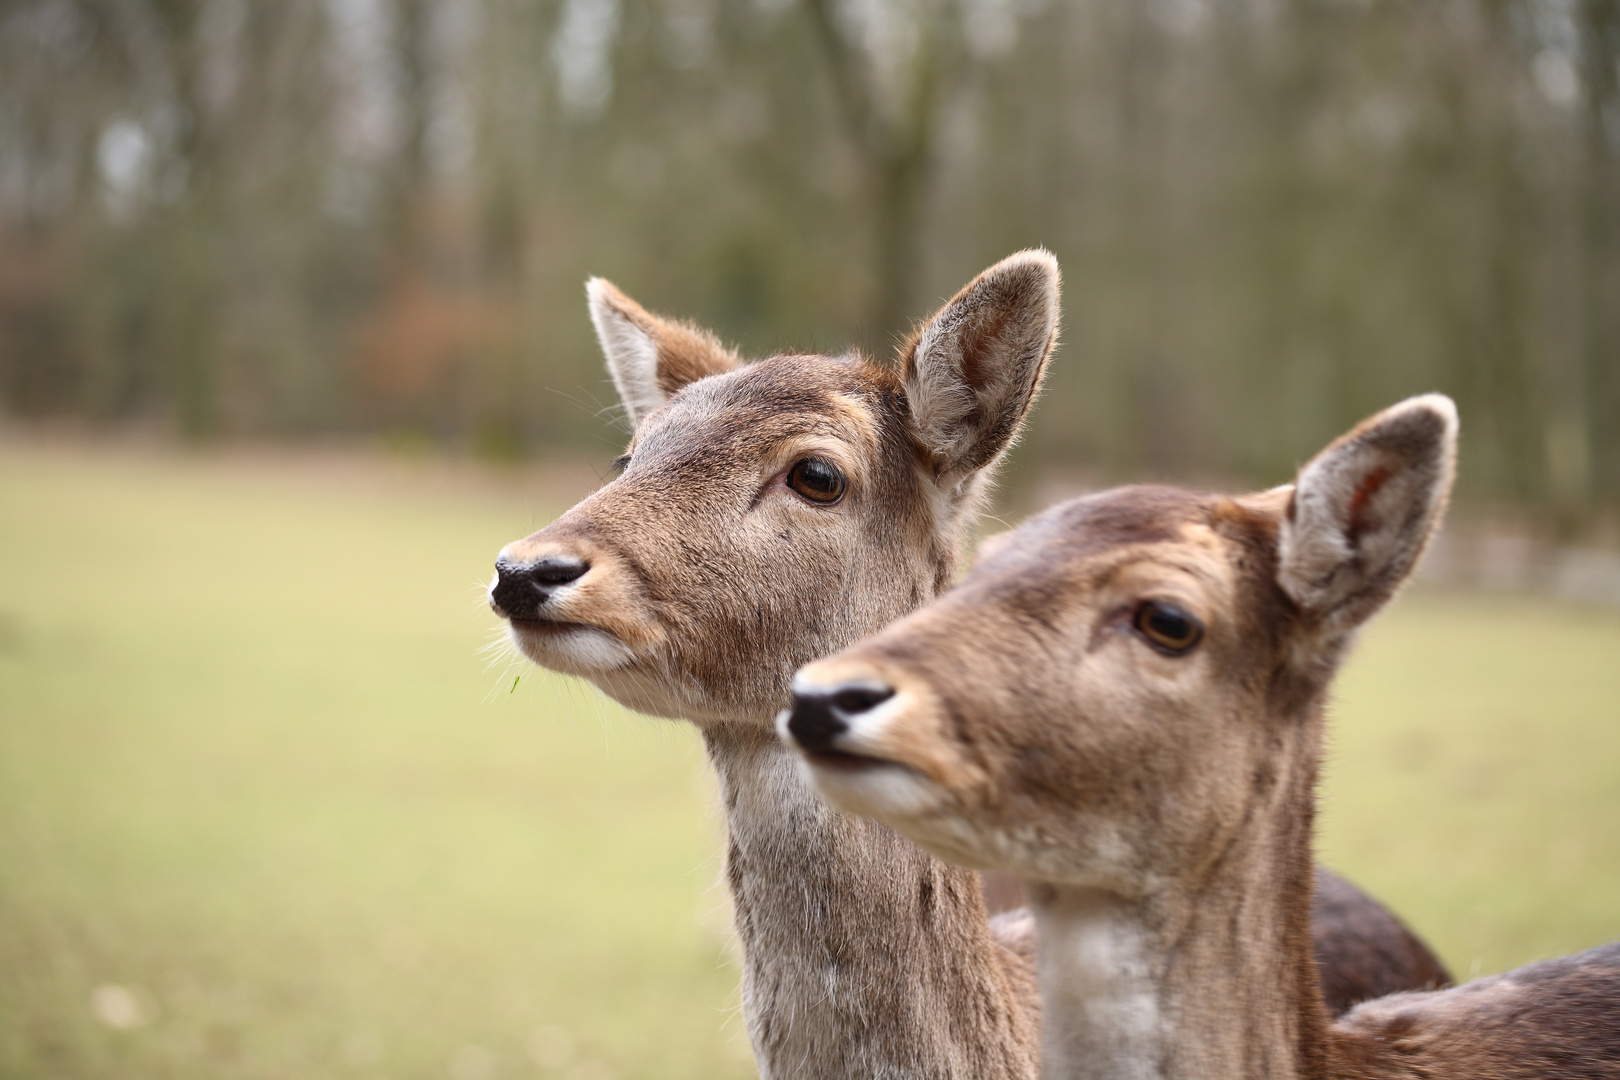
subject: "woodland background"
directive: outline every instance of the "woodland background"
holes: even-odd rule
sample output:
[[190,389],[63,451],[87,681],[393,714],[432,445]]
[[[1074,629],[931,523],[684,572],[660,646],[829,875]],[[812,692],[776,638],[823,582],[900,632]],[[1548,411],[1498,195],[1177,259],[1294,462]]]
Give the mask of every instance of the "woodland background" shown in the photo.
[[513,663],[482,589],[500,546],[541,526],[597,484],[625,437],[584,309],[583,279],[606,274],[653,309],[705,322],[754,357],[785,348],[890,352],[904,329],[991,261],[1035,243],[1054,250],[1066,271],[1064,344],[988,528],[1078,487],[1151,477],[1268,486],[1357,419],[1409,393],[1441,388],[1458,398],[1465,424],[1459,499],[1413,590],[1371,628],[1338,684],[1322,790],[1320,857],[1391,905],[1466,979],[1620,938],[1620,306],[1620,0],[0,0],[0,1076],[22,1080],[745,1080],[755,1074],[739,1009],[717,795],[694,730],[627,715],[582,683]]
[[609,457],[621,436],[602,419],[614,401],[584,314],[582,279],[603,273],[656,310],[697,318],[754,356],[789,347],[890,352],[899,333],[984,265],[1019,247],[1045,244],[1066,268],[1066,341],[1023,456],[1104,479],[1202,475],[1273,484],[1340,429],[1402,395],[1439,388],[1457,397],[1465,420],[1463,499],[1527,510],[1568,540],[1613,531],[1620,472],[1620,0],[281,0],[10,0],[0,5],[0,409],[14,421],[171,431],[190,438],[378,436],[511,458],[573,445]]

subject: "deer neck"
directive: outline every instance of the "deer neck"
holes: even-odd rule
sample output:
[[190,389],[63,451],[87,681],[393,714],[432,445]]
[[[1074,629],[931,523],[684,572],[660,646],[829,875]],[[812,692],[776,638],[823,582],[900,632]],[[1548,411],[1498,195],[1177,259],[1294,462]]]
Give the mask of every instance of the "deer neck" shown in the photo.
[[1310,840],[1315,762],[1313,757],[1292,777],[1279,777],[1270,795],[1255,794],[1256,804],[1226,844],[1192,875],[1129,897],[1103,889],[1039,882],[1027,882],[1038,930],[1038,971],[1044,1008],[1044,1076],[1052,1080],[1226,1080],[1333,1076],[1331,1040],[1311,944],[1310,909],[1314,874]]
[[743,1004],[762,1078],[928,1077],[1029,1078],[1036,1074],[1035,1024],[989,932],[977,875],[935,860],[886,827],[840,813],[823,802],[802,778],[794,758],[768,728],[736,725],[706,729],[705,742],[717,771],[729,826],[728,875],[745,966]]

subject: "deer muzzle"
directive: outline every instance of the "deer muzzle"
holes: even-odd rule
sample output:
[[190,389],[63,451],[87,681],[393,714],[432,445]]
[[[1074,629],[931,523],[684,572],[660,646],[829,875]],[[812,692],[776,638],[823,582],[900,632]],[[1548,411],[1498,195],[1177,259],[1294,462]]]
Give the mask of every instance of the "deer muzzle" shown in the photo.
[[590,571],[590,564],[578,556],[562,555],[549,555],[531,563],[520,563],[501,558],[496,561],[496,579],[490,591],[491,604],[498,614],[513,620],[539,621],[546,617],[545,608],[558,591],[584,577]]

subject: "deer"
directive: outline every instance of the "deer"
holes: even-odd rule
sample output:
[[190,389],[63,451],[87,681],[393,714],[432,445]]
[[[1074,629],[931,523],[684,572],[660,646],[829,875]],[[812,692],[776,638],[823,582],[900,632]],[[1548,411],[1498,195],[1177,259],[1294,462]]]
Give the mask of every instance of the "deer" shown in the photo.
[[1286,487],[1235,497],[1157,486],[1122,487],[1057,505],[988,545],[955,589],[865,641],[801,669],[778,725],[815,788],[835,806],[892,826],[938,856],[963,867],[1012,871],[1024,880],[1036,919],[1046,1078],[1406,1080],[1620,1077],[1620,943],[1441,990],[1399,992],[1360,1003],[1335,1021],[1324,1004],[1311,939],[1315,794],[1329,686],[1361,627],[1394,596],[1415,566],[1446,507],[1455,467],[1458,415],[1449,397],[1425,394],[1374,415],[1318,453]]
[[[588,680],[630,710],[695,724],[718,780],[728,833],[725,869],[743,961],[742,1005],[756,1059],[765,1078],[924,1077],[1033,1078],[1039,1068],[1039,1003],[1033,967],[1033,923],[1015,912],[989,922],[977,875],[939,861],[886,826],[837,811],[815,795],[773,729],[797,668],[877,631],[952,584],[990,483],[1038,393],[1058,336],[1059,269],[1051,254],[1037,250],[1013,255],[982,272],[915,330],[891,367],[854,352],[839,356],[788,353],[748,362],[698,326],[653,315],[604,279],[587,283],[588,310],[634,431],[617,476],[550,524],[500,550],[488,597],[521,652],[540,666]],[[1325,970],[1371,974],[1395,988],[1450,981],[1428,949],[1377,903],[1343,882],[1339,899],[1356,915],[1329,928]]]

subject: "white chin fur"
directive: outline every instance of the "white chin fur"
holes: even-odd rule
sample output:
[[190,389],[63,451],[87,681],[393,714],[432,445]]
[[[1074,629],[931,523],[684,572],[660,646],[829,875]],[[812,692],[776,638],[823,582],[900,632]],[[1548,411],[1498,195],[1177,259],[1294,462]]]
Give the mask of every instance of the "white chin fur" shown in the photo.
[[854,769],[817,765],[801,757],[801,765],[813,787],[830,802],[844,810],[897,825],[929,812],[942,803],[942,792],[928,779],[908,768],[898,765],[875,765]]
[[513,640],[525,656],[541,666],[566,674],[588,676],[617,669],[631,663],[635,657],[629,647],[607,632],[593,627],[578,626],[565,630],[526,631],[514,626],[511,631]]

